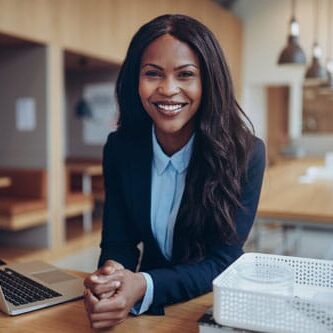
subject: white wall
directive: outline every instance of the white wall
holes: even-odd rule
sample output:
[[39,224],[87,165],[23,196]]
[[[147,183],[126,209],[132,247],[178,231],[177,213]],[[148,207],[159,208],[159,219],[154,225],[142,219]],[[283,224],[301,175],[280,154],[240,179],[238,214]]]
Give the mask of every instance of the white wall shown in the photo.
[[[266,135],[266,116],[264,87],[267,85],[286,84],[290,86],[290,110],[289,133],[292,138],[297,138],[301,136],[302,122],[302,88],[306,66],[290,65],[278,66],[277,61],[279,54],[286,44],[291,12],[291,0],[238,0],[233,11],[238,16],[242,18],[244,25],[244,40],[243,69],[242,106],[253,122],[256,129],[257,135],[265,139]],[[307,62],[311,62],[311,49],[314,37],[314,19],[313,0],[297,0],[296,17],[300,27],[300,43],[307,56]],[[320,0],[319,42],[323,51],[323,60],[326,60],[327,26],[327,10],[328,0]]]
[[[45,47],[39,46],[34,46],[22,48],[8,47],[0,46],[0,166],[7,167],[45,168],[47,154],[46,137],[46,51]],[[36,123],[35,129],[28,131],[21,131],[16,128],[16,103],[17,99],[22,97],[34,98],[36,108]]]

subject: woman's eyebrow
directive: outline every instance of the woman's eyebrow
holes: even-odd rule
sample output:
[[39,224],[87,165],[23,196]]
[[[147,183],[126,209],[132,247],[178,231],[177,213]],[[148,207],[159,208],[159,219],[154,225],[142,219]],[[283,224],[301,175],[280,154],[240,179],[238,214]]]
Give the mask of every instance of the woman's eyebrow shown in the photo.
[[155,64],[149,63],[145,64],[140,68],[146,68],[144,67],[150,66],[156,68],[160,70],[164,70],[163,69],[162,67]]
[[190,66],[197,68],[199,68],[197,65],[191,63],[187,64],[181,65],[175,68],[177,70]]
[[[175,70],[179,70],[189,66],[194,67],[198,69],[199,67],[197,65],[190,63],[182,65],[181,65],[174,68]],[[147,63],[145,64],[140,68],[144,68],[148,66],[156,68],[160,70],[163,70],[163,67],[157,65],[152,63]]]

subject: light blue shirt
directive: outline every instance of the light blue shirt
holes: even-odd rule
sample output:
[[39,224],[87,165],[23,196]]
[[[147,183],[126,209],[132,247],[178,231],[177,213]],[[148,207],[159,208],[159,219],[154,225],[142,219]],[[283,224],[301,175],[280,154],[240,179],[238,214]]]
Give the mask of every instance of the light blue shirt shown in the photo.
[[[174,227],[181,200],[184,190],[187,168],[191,157],[194,135],[190,139],[184,147],[170,157],[165,154],[158,142],[153,127],[152,134],[153,153],[152,168],[151,197],[151,225],[153,234],[163,254],[169,261],[172,255]],[[142,302],[138,302],[132,310],[132,314],[140,314],[147,311],[153,300],[154,285],[151,276],[147,273],[143,273],[147,286],[146,292]]]

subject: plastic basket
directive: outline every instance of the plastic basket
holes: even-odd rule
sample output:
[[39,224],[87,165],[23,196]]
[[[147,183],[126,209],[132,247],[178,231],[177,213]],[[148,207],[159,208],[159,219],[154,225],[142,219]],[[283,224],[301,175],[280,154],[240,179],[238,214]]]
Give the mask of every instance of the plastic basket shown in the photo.
[[[240,328],[253,330],[261,332],[282,333],[320,333],[333,332],[333,261],[253,253],[248,253],[243,255],[231,265],[213,281],[214,303],[214,309],[213,314],[216,322],[220,324]],[[237,277],[240,265],[244,264],[263,265],[269,266],[284,265],[293,271],[293,295],[288,296],[278,295],[267,292],[239,289],[234,282]],[[318,299],[318,294],[325,295],[325,299]]]

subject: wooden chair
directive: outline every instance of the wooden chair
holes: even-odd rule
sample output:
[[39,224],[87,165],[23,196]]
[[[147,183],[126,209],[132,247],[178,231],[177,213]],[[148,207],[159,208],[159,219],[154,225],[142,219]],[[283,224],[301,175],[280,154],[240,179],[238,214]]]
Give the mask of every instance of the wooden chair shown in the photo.
[[0,188],[0,229],[14,230],[18,230],[46,223],[48,218],[47,203],[46,171],[42,169],[30,169],[8,168],[4,168],[0,170],[0,176],[9,177],[11,181],[11,185],[5,188]]

